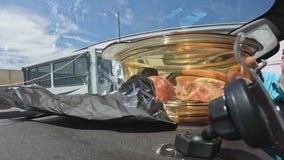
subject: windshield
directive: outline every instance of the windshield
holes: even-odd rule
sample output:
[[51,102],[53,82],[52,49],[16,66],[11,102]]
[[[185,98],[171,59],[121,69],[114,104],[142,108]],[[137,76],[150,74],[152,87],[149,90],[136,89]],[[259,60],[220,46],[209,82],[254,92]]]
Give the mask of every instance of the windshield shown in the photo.
[[198,0],[101,0],[47,0],[43,1],[37,0],[1,0],[0,4],[1,8],[0,13],[0,44],[1,42],[0,51],[0,68],[20,68],[24,65],[54,54],[76,50],[105,40],[138,33],[156,30],[179,27],[186,27],[196,25],[247,22],[252,20],[266,12],[273,4],[274,0]]

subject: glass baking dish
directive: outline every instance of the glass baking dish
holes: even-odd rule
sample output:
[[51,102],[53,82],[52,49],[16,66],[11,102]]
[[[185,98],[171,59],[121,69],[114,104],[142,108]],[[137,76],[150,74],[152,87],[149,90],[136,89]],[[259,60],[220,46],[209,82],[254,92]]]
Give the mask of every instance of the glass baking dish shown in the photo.
[[[226,74],[233,66],[237,65],[233,52],[233,47],[236,36],[232,35],[215,33],[201,33],[180,32],[174,33],[155,36],[150,36],[132,40],[113,43],[106,47],[101,55],[106,59],[118,61],[122,65],[124,78],[127,79],[133,75],[138,74],[145,68],[153,68],[157,70],[160,76],[170,81],[174,87],[177,85],[176,78],[183,75],[183,71],[188,70],[204,70],[220,72]],[[208,123],[208,102],[192,102],[174,98],[164,103],[164,107],[171,118],[175,121],[181,123],[189,123],[193,122]],[[242,42],[241,49],[241,53],[243,57],[252,56],[258,51],[262,49],[262,46],[255,40],[247,38]]]

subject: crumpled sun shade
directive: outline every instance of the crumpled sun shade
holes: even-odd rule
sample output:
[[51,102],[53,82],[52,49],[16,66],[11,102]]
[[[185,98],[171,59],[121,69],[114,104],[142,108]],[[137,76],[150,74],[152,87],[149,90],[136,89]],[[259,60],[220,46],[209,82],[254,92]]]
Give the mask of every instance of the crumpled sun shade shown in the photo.
[[53,94],[43,87],[35,86],[5,87],[0,89],[0,105],[6,105],[23,109],[29,111],[34,111],[59,115],[63,115],[76,117],[91,120],[110,120],[123,118],[123,119],[147,121],[158,121],[176,125],[173,121],[168,117],[161,103],[155,100],[154,88],[151,81],[146,77],[139,75],[135,75],[123,84],[119,90],[105,95],[80,94],[76,95],[57,95]]

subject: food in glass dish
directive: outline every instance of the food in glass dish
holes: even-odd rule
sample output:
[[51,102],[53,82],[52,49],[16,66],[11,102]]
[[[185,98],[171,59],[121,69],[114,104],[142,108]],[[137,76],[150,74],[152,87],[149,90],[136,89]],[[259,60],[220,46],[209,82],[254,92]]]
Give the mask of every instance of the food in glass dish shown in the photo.
[[148,78],[153,81],[154,86],[155,90],[155,94],[157,99],[163,102],[169,101],[170,100],[174,97],[175,93],[173,85],[167,80],[166,79],[161,77],[162,76],[149,76]]

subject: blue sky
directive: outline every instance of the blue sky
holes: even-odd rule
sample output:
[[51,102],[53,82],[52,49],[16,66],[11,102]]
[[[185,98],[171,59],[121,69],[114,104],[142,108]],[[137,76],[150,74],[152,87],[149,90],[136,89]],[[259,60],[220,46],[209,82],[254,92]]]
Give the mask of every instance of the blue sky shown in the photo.
[[[272,4],[267,0],[237,0],[233,1],[219,0],[202,0],[198,1],[194,0],[0,0],[0,69],[20,69],[27,64],[34,63],[38,60],[42,60],[48,57],[70,52],[89,45],[108,39],[118,37],[117,11],[119,11],[120,16],[121,34],[123,36],[131,34],[160,29],[214,23],[237,22],[249,21],[260,14]],[[257,7],[249,4],[255,1],[260,5]]]

